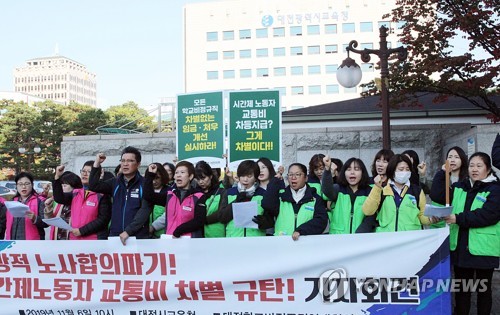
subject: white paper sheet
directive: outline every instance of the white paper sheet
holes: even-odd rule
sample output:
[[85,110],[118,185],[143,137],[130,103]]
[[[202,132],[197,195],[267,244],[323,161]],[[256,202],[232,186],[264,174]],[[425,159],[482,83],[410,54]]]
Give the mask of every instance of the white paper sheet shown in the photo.
[[257,215],[258,206],[256,201],[249,201],[251,202],[232,203],[233,217],[234,226],[240,228],[253,228],[257,229],[258,225],[252,221],[253,217]]
[[452,212],[453,208],[452,206],[444,207],[446,206],[438,206],[427,204],[426,203],[426,207],[424,211],[424,215],[430,217],[434,216],[437,217],[441,218],[449,216]]
[[66,222],[61,218],[59,217],[54,217],[56,218],[42,219],[42,221],[49,225],[57,227],[62,229],[71,231],[73,228]]
[[29,207],[26,205],[18,201],[5,201],[5,205],[6,207],[13,217],[18,218],[25,217],[27,211],[29,211]]

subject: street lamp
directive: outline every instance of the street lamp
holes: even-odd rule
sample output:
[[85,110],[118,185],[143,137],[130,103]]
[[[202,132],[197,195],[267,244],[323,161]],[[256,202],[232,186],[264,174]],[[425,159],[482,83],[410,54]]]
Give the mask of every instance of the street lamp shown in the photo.
[[361,69],[349,55],[349,51],[361,55],[361,60],[366,63],[371,59],[370,54],[374,54],[378,56],[380,60],[381,76],[381,93],[382,115],[382,126],[383,148],[386,149],[391,149],[390,130],[390,122],[389,99],[387,84],[387,78],[389,73],[388,64],[389,56],[394,53],[398,53],[398,59],[403,62],[407,57],[407,49],[403,47],[400,47],[392,49],[387,49],[387,36],[388,28],[382,25],[379,30],[380,34],[380,47],[378,50],[370,49],[357,50],[358,42],[354,40],[351,41],[346,49],[348,54],[348,58],[342,63],[337,72],[337,81],[343,86],[349,88],[356,86],[361,80]]
[[28,146],[28,150],[23,146],[22,146],[18,148],[18,152],[21,154],[28,155],[28,172],[31,173],[31,156],[35,154],[39,154],[41,151],[41,149],[39,145],[35,143],[33,149],[33,151],[29,151],[33,144],[31,140],[32,139],[29,139],[27,145]]

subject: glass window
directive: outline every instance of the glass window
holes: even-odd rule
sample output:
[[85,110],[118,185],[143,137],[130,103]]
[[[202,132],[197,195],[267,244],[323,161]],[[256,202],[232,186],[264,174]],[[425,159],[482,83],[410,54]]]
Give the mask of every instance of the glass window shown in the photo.
[[315,74],[320,74],[321,72],[321,66],[319,65],[311,65],[309,66],[308,67],[308,74],[312,75]]
[[268,77],[269,75],[269,73],[268,68],[257,68],[257,77]]
[[301,55],[303,54],[302,50],[302,46],[293,46],[295,47],[291,47],[290,50],[291,55]]
[[319,85],[311,85],[309,86],[308,87],[308,93],[311,94],[321,94],[321,86]]
[[360,49],[373,49],[373,43],[361,43],[360,45]]
[[268,49],[266,48],[260,48],[262,49],[257,49],[256,52],[256,56],[259,57],[267,57],[268,55]]
[[361,22],[360,25],[360,31],[363,32],[373,32],[373,23],[371,22]]
[[228,79],[235,78],[235,71],[233,70],[224,70],[223,73],[223,77],[224,79]]
[[285,35],[285,28],[283,27],[276,27],[274,28],[273,29],[273,37],[284,37]]
[[343,23],[342,26],[342,32],[345,33],[354,33],[355,31],[355,23]]
[[303,73],[303,67],[301,66],[292,66],[291,69],[291,74],[294,75],[302,75]]
[[223,31],[223,40],[234,40],[234,31]]
[[251,50],[249,49],[243,49],[245,50],[240,50],[239,53],[239,57],[243,59],[246,58],[251,58]]
[[212,52],[207,52],[207,60],[217,60],[218,58],[218,52],[216,51]]
[[250,39],[251,37],[251,30],[249,29],[241,29],[243,30],[239,30],[239,38],[242,39]]
[[307,27],[307,31],[308,35],[315,35],[320,34],[320,29],[319,25],[308,25]]
[[378,24],[378,28],[381,28],[379,27],[384,26],[389,29],[391,28],[391,22],[389,21],[379,21]]
[[207,80],[214,80],[218,79],[218,71],[207,71]]
[[338,94],[339,92],[339,86],[338,84],[335,84],[331,85],[326,85],[326,93],[329,94]]
[[374,71],[373,64],[374,63],[362,63],[360,66],[361,70],[364,72],[372,72]]
[[336,34],[337,32],[337,24],[325,24],[325,33],[328,34]]
[[308,54],[311,55],[320,54],[320,47],[319,45],[315,45],[313,46],[308,46]]
[[328,64],[326,65],[325,66],[325,72],[328,74],[336,73],[338,68],[338,64]]
[[282,95],[286,95],[286,87],[275,87],[274,89],[278,90],[281,96]]
[[260,29],[256,29],[256,37],[259,38],[267,38],[268,36],[268,29],[266,28],[258,28]]
[[292,95],[303,95],[304,93],[303,86],[293,86],[291,87]]
[[275,67],[273,71],[274,71],[274,76],[285,76],[286,74],[286,68],[284,67]]
[[250,78],[252,74],[252,73],[251,69],[240,69],[240,78]]
[[218,39],[218,33],[216,32],[208,32],[207,31],[206,36],[207,41],[217,41]]
[[357,92],[357,87],[353,87],[351,88],[344,88],[344,93],[348,94],[352,94]]
[[325,45],[325,52],[326,54],[330,54],[337,53],[338,51],[338,45]]
[[224,51],[223,54],[223,59],[233,59],[235,58],[235,54],[233,50],[229,51]]
[[278,48],[273,48],[273,55],[276,56],[285,56],[285,48],[283,47],[276,47]]
[[291,26],[290,29],[290,35],[293,36],[302,36],[302,26]]

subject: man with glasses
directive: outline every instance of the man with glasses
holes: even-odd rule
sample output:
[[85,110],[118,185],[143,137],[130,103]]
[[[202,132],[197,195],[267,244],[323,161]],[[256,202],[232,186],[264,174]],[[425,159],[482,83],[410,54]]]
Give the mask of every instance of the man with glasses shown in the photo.
[[[298,163],[292,163],[288,170],[288,179],[289,185],[284,189],[281,188],[277,179],[273,178],[268,185],[268,188],[262,201],[262,206],[266,214],[276,217],[275,230],[275,236],[292,236],[293,240],[298,240],[300,235],[315,235],[322,234],[326,227],[328,220],[325,201],[316,193],[316,190],[310,187],[307,183],[307,169],[305,165]],[[261,220],[261,217],[257,216],[256,221]]]
[[129,146],[122,151],[120,163],[121,173],[115,178],[104,180],[100,180],[101,170],[101,164],[105,161],[106,156],[103,152],[97,155],[92,167],[89,180],[89,189],[95,192],[101,193],[109,195],[113,198],[111,215],[111,221],[109,229],[109,236],[119,236],[124,244],[126,239],[130,236],[135,236],[138,238],[149,238],[148,220],[149,214],[148,210],[149,206],[146,203],[141,211],[142,201],[143,177],[139,174],[139,169],[141,161],[141,154],[139,150],[133,147]]

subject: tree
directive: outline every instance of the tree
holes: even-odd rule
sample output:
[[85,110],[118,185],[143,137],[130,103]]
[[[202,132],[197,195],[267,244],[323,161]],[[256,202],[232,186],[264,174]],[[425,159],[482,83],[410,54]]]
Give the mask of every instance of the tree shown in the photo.
[[75,121],[71,122],[69,127],[70,131],[69,135],[89,135],[98,134],[96,129],[101,126],[106,125],[109,119],[108,115],[100,109],[96,109],[90,107],[78,113]]
[[153,119],[146,110],[140,108],[135,102],[130,101],[118,106],[113,106],[106,110],[106,113],[109,117],[108,125],[105,127],[120,128],[140,132],[154,132],[155,124],[153,123]]
[[[476,0],[465,1],[443,0],[397,0],[395,9],[383,18],[391,17],[394,22],[404,21],[401,31],[400,40],[408,48],[408,60],[402,63],[398,62],[391,63],[390,76],[391,98],[400,99],[404,95],[409,95],[419,92],[434,92],[440,94],[434,101],[445,101],[448,94],[460,97],[476,106],[489,112],[489,118],[496,122],[500,120],[500,110],[497,104],[492,100],[491,95],[499,95],[500,45],[500,30],[499,23],[500,2],[493,0],[480,1]],[[468,42],[469,51],[464,53],[457,52],[453,45],[460,39]],[[368,85],[370,92],[375,92],[376,86],[374,82]]]

